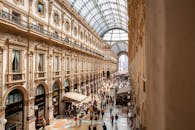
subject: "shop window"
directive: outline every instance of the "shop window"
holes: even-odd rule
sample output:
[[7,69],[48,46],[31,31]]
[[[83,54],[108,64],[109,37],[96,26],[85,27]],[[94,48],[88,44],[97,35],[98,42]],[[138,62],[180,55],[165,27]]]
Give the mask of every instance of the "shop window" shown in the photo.
[[44,15],[44,7],[45,9],[44,4],[42,1],[38,1],[37,6],[37,12],[42,15]]
[[20,102],[24,99],[22,99],[23,97],[22,93],[18,90],[16,89],[10,93],[6,99],[6,105],[14,104],[15,103]]
[[59,25],[60,20],[59,15],[57,12],[55,12],[53,17],[54,21],[55,24]]

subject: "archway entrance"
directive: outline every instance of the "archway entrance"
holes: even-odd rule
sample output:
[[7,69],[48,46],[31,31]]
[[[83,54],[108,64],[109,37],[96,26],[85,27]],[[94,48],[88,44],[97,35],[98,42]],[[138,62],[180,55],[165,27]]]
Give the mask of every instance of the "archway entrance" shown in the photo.
[[53,85],[52,100],[53,107],[54,107],[53,111],[54,119],[58,114],[59,116],[59,107],[60,93],[60,87],[58,81],[55,81],[55,83]]
[[5,118],[7,119],[7,123],[5,125],[5,130],[24,130],[24,97],[22,93],[19,89],[14,89],[16,90],[11,91],[7,97],[6,100],[6,101]]
[[[64,84],[65,84],[64,88],[65,86],[65,93],[70,92],[70,83],[68,79],[66,79]],[[68,109],[71,104],[71,103],[66,101],[65,104],[65,112],[68,116],[69,111],[68,113]]]
[[41,84],[39,84],[36,89],[35,98],[35,112],[36,122],[35,120],[36,125],[35,125],[37,130],[38,129],[41,127],[42,127],[43,123],[43,118],[46,119],[45,114],[45,96],[46,98],[45,94],[45,90],[43,85]]

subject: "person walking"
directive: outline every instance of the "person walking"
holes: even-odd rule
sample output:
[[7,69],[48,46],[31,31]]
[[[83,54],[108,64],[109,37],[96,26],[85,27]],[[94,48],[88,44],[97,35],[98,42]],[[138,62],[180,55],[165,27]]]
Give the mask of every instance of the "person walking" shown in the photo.
[[100,115],[100,110],[97,110],[98,120]]
[[113,127],[114,116],[112,115],[111,115],[111,121]]
[[103,127],[103,130],[107,130],[107,128],[105,124],[105,122],[102,127]]
[[82,120],[83,119],[79,118],[79,126],[81,126]]
[[112,114],[112,110],[114,109],[110,108],[110,116]]
[[88,128],[88,130],[91,130],[91,125],[89,125]]
[[116,113],[115,118],[116,122],[118,119],[118,115]]
[[102,120],[104,115],[104,110],[102,109],[101,113],[102,115]]
[[76,115],[74,119],[75,123],[75,126],[77,126],[77,117]]
[[93,127],[93,130],[97,130],[97,128],[95,124]]

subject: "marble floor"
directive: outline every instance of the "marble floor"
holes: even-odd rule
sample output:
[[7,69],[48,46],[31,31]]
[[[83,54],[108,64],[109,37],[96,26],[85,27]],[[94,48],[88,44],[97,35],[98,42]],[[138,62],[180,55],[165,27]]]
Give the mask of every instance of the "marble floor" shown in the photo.
[[[130,130],[127,123],[127,119],[126,115],[122,113],[120,109],[114,108],[112,113],[114,116],[117,112],[119,116],[119,117],[117,121],[115,119],[112,127],[111,121],[110,114],[109,110],[111,106],[108,106],[106,110],[102,121],[101,119],[96,121],[94,120],[92,121],[92,125],[91,130],[93,130],[93,126],[96,125],[97,129],[98,130],[103,130],[103,126],[102,128],[103,123],[105,123],[107,128],[107,130]],[[90,129],[88,128],[91,124],[91,121],[87,118],[85,119],[83,119],[81,124],[80,126],[76,125],[75,126],[75,121],[72,119],[55,119],[51,125],[47,126],[46,125],[46,130],[86,130]]]

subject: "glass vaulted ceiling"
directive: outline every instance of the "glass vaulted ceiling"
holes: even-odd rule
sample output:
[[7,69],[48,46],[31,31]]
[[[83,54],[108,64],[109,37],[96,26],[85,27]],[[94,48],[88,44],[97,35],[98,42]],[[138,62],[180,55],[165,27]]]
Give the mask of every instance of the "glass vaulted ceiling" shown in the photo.
[[[128,24],[127,5],[127,0],[68,0],[68,2],[86,21],[102,38],[109,30],[116,29],[124,30],[127,34],[128,30]],[[110,42],[109,40],[109,44],[110,46]]]

